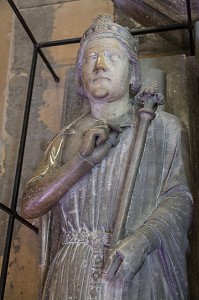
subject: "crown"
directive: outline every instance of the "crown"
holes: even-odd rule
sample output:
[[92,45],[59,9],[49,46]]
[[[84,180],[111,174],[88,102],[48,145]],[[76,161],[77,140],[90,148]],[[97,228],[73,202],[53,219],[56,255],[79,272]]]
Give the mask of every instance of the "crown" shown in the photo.
[[100,14],[100,15],[96,17],[93,21],[91,26],[86,30],[82,37],[81,42],[81,46],[83,44],[85,40],[101,36],[102,37],[114,37],[114,36],[118,38],[129,47],[133,50],[133,52],[137,54],[139,47],[139,45],[138,38],[132,36],[130,32],[128,27],[124,27],[116,23],[112,22],[111,16],[107,14]]

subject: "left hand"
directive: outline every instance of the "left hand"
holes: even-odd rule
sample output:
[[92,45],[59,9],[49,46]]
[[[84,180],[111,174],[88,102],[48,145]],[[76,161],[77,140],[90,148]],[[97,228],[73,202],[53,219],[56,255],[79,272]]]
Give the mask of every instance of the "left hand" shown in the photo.
[[113,249],[108,257],[104,270],[105,278],[108,280],[114,277],[122,280],[128,282],[131,278],[135,276],[142,266],[146,257],[148,253],[149,248],[149,244],[146,238],[142,234],[138,232],[137,234],[134,234],[124,239],[117,244]]

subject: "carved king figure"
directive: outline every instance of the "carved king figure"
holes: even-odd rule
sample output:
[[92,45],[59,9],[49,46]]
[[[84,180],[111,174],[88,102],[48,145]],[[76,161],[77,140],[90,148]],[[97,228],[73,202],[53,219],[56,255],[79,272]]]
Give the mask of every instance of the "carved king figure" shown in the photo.
[[[24,194],[22,212],[26,218],[34,218],[47,215],[56,208],[60,208],[60,218],[54,219],[51,230],[61,223],[59,246],[48,269],[43,290],[42,300],[110,300],[114,299],[131,300],[179,300],[188,299],[188,290],[186,268],[186,256],[188,249],[187,233],[190,226],[192,214],[192,200],[189,189],[189,159],[187,134],[183,124],[174,116],[162,111],[155,111],[148,107],[140,109],[139,118],[130,98],[130,91],[137,95],[137,99],[155,99],[160,97],[152,84],[147,90],[140,90],[140,66],[137,58],[138,42],[126,28],[112,22],[108,15],[99,15],[82,37],[76,65],[76,74],[79,92],[90,100],[91,112],[85,114],[61,130],[52,141],[32,179],[28,182]],[[114,243],[112,239],[116,234],[120,233]],[[50,246],[55,248],[53,238]],[[125,206],[124,215],[119,215]],[[121,221],[122,231],[117,226]],[[148,115],[152,117],[146,125]],[[129,173],[130,165],[135,169]],[[138,164],[137,170],[133,167]],[[127,190],[131,191],[130,196]]]

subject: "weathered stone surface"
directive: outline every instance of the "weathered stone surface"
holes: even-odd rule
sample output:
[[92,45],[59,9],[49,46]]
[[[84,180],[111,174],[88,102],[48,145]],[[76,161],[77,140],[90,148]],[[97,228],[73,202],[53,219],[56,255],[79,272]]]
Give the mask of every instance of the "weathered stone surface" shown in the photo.
[[[173,114],[179,117],[185,124],[189,130],[189,119],[188,102],[189,96],[187,87],[188,85],[187,81],[186,66],[186,58],[185,54],[180,56],[172,56],[157,58],[143,59],[141,64],[145,67],[152,67],[160,69],[166,73],[166,96],[165,111]],[[182,86],[184,87],[182,90]]]
[[62,124],[65,125],[69,124],[80,116],[85,112],[90,110],[90,105],[88,99],[84,98],[80,97],[82,96],[77,95],[77,89],[75,81],[75,69],[76,68],[72,67],[68,70],[66,77],[66,82],[64,90],[64,100],[62,116]]
[[[9,62],[10,43],[12,35],[12,23],[13,21],[12,12],[6,0],[2,1],[1,2],[1,12],[2,10],[1,17],[0,35],[1,47],[0,70],[1,74],[0,79],[0,137],[2,136],[1,129],[2,129],[3,121],[3,114],[5,102],[6,92],[6,87],[7,73]],[[0,150],[1,148],[1,141],[0,143]],[[1,160],[1,154],[0,156],[0,162]],[[1,173],[1,169],[0,167],[0,171]]]
[[[45,7],[30,9],[23,10],[22,15],[30,28],[33,34],[37,41],[46,41],[50,40],[53,28],[53,22],[55,10],[54,5]],[[30,68],[33,51],[33,47],[31,42],[29,38],[17,18],[15,18],[15,30],[13,50],[13,55],[12,72],[29,72]]]
[[5,247],[6,235],[7,228],[9,215],[5,212],[1,210],[0,211],[0,227],[4,229],[2,231],[1,229],[0,243],[1,247],[0,252],[0,271],[2,266],[3,252]]
[[25,8],[32,8],[36,7],[47,6],[49,5],[62,3],[74,1],[81,1],[79,0],[41,0],[43,1],[39,0],[31,0],[27,1],[23,0],[18,0],[17,3],[17,4],[20,9]]
[[37,258],[37,235],[32,231],[26,227],[20,224],[16,221],[15,225],[14,234],[14,238],[12,242],[12,245],[9,262],[9,270],[7,278],[4,300],[14,300],[18,299],[23,300],[27,299],[36,300],[38,292],[36,287],[38,280],[38,274],[37,267],[38,263]]

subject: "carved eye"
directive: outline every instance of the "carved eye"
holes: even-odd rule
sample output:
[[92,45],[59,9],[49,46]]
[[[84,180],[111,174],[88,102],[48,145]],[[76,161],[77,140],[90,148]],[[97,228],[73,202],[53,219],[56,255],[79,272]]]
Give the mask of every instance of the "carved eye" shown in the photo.
[[115,62],[121,59],[121,57],[119,53],[115,52],[107,52],[106,55],[112,62]]
[[92,53],[88,55],[84,58],[84,60],[86,63],[90,63],[95,62],[97,58],[97,54],[96,53]]

